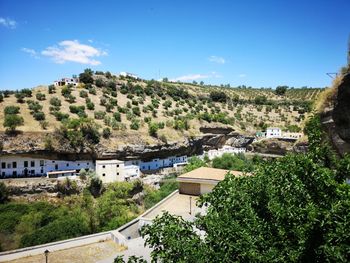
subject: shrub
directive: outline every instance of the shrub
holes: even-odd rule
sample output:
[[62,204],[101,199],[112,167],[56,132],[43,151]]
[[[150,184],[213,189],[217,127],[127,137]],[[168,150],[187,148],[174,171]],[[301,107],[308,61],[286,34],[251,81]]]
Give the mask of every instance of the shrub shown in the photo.
[[157,137],[157,132],[159,128],[157,123],[151,122],[149,124],[148,131],[150,136]]
[[46,130],[49,124],[47,121],[42,120],[41,122],[40,120],[40,125],[42,129]]
[[76,99],[76,97],[70,94],[67,96],[67,101],[70,103],[74,103]]
[[71,86],[69,85],[65,86],[64,86],[61,91],[62,96],[66,97],[67,99],[70,94],[71,94],[72,90]]
[[9,192],[7,187],[4,182],[0,182],[0,204],[1,204],[5,203],[8,199],[9,195]]
[[50,100],[50,104],[54,106],[59,107],[61,106],[61,100],[60,99],[56,97],[52,97]]
[[103,79],[99,78],[95,80],[95,84],[96,86],[101,88],[101,87],[105,86],[105,81],[104,83]]
[[93,84],[93,80],[94,82],[92,75],[93,77],[93,71],[90,69],[85,69],[84,72],[79,75],[79,81],[85,84]]
[[226,102],[227,100],[227,96],[225,92],[221,91],[214,91],[210,92],[210,97],[212,101],[217,102]]
[[140,127],[140,121],[136,119],[133,119],[130,125],[130,128],[134,130],[138,130]]
[[8,128],[7,131],[10,132],[14,132],[16,129],[16,127],[23,125],[24,121],[23,117],[13,114],[7,114],[9,115],[5,115],[3,126],[6,128]]
[[90,101],[86,102],[87,109],[90,110],[94,110],[95,108],[94,103]]
[[53,94],[56,93],[56,89],[54,85],[50,85],[49,84],[48,89],[49,94]]
[[40,111],[36,112],[34,112],[33,115],[34,119],[38,121],[42,121],[45,120],[45,116],[44,112]]
[[133,107],[132,110],[133,114],[137,115],[138,116],[142,115],[141,114],[140,109],[139,107]]
[[83,98],[87,98],[88,97],[88,93],[84,90],[82,90],[79,92],[79,96]]
[[100,119],[100,120],[104,118],[106,114],[106,112],[102,111],[95,111],[94,114],[94,118],[96,119]]
[[22,93],[16,93],[15,96],[17,100],[18,103],[24,103],[24,99],[26,96]]
[[40,101],[42,101],[46,99],[46,98],[45,94],[44,94],[40,92],[39,91],[36,95],[36,99]]
[[10,114],[18,114],[20,109],[20,107],[16,106],[6,106],[4,110],[4,113],[5,115]]
[[54,117],[55,115],[56,120],[61,121],[62,121],[69,118],[69,114],[67,114],[57,111],[58,112],[54,112]]
[[111,131],[107,126],[105,129],[104,127],[102,134],[105,139],[108,139],[111,135]]
[[109,82],[108,80],[107,87],[114,91],[116,90],[116,82],[112,80],[110,80]]
[[115,112],[113,115],[114,119],[119,122],[121,122],[121,114],[119,112]]

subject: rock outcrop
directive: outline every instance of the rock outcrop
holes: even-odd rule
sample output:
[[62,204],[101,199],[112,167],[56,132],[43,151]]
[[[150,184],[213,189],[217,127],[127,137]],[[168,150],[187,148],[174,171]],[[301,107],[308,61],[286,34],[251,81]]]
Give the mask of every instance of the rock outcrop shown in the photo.
[[336,91],[336,94],[331,105],[324,109],[321,115],[321,119],[323,126],[327,133],[331,143],[339,155],[343,155],[350,152],[350,72],[349,74],[344,75],[339,85],[335,87]]

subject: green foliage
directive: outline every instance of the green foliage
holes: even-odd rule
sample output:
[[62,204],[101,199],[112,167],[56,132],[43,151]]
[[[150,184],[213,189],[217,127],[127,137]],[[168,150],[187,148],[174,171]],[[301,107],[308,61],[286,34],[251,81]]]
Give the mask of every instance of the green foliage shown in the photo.
[[56,97],[52,97],[50,100],[50,104],[53,106],[60,107],[61,105],[61,100],[60,99]]
[[4,110],[4,114],[6,115],[11,114],[18,114],[20,109],[20,107],[16,106],[6,106]]
[[79,81],[85,84],[93,84],[93,80],[94,82],[92,75],[93,77],[93,71],[90,69],[85,69],[84,72],[79,75]]
[[299,126],[295,125],[289,125],[285,128],[289,131],[292,132],[300,132],[301,130],[301,128]]
[[58,181],[57,183],[57,187],[58,193],[64,196],[75,194],[79,193],[79,190],[77,184],[75,180],[70,180],[67,176],[64,181]]
[[138,130],[140,127],[140,121],[136,119],[133,119],[130,125],[130,128],[134,130]]
[[49,94],[53,94],[56,93],[56,89],[54,85],[50,85],[49,84],[48,89]]
[[149,122],[148,125],[148,131],[150,136],[157,137],[157,132],[159,128],[158,124],[153,122]]
[[95,80],[95,85],[100,88],[104,86],[105,86],[105,82],[102,80],[104,79],[98,78]]
[[255,97],[254,101],[256,105],[262,105],[267,103],[267,97],[265,96],[259,95]]
[[84,90],[82,90],[79,92],[79,96],[83,98],[87,98],[88,97],[88,93]]
[[44,112],[40,111],[36,112],[34,112],[33,115],[34,119],[38,121],[42,121],[45,120],[45,116]]
[[90,185],[89,183],[88,189],[90,192],[95,198],[100,196],[104,190],[103,185],[101,179],[95,176],[92,176],[90,180]]
[[226,102],[227,100],[227,96],[225,92],[221,91],[214,91],[210,92],[210,97],[212,101],[217,102]]
[[8,189],[4,182],[0,182],[0,204],[1,204],[5,203],[8,199],[9,195]]
[[7,131],[10,132],[14,132],[18,126],[19,126],[23,125],[24,121],[23,117],[13,114],[8,114],[10,115],[5,115],[3,126],[6,128],[8,128]]
[[276,94],[280,96],[285,95],[286,92],[289,87],[287,86],[277,86],[275,92]]
[[36,95],[36,99],[40,101],[42,101],[46,99],[46,98],[45,94],[44,94],[40,92],[39,91]]
[[216,168],[231,170],[242,171],[252,171],[254,167],[252,161],[246,158],[244,154],[236,154],[224,153],[221,157],[217,157],[213,159],[212,164],[213,167]]
[[[153,261],[172,262],[176,261],[189,262],[348,262],[349,258],[350,223],[348,219],[350,204],[350,186],[345,181],[345,177],[349,177],[350,167],[350,156],[337,160],[329,147],[325,142],[321,131],[319,118],[312,118],[306,128],[310,142],[310,151],[306,154],[292,154],[274,161],[261,163],[254,171],[252,176],[246,176],[236,177],[228,174],[225,179],[216,186],[211,193],[200,197],[199,206],[209,205],[205,215],[197,216],[195,223],[187,222],[178,217],[165,214],[153,221],[153,224],[143,227],[142,234],[146,239],[146,245],[150,245],[153,249],[152,256]],[[196,229],[202,230],[205,235],[199,235]]]
[[108,139],[111,135],[111,130],[107,127],[105,128],[104,128],[102,132],[102,136],[106,139]]
[[186,173],[201,167],[206,167],[208,161],[205,161],[195,156],[190,158],[189,157],[188,163],[184,168],[184,172],[186,172]]
[[119,112],[115,112],[113,115],[113,117],[117,122],[121,122],[121,114]]
[[104,111],[95,111],[94,114],[95,119],[104,119],[105,115],[106,117],[106,112]]

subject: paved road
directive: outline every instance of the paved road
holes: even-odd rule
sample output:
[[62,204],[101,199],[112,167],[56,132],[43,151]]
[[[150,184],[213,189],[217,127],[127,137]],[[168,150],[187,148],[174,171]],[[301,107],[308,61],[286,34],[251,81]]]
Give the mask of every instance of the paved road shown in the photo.
[[128,249],[124,251],[115,253],[114,255],[106,259],[101,260],[96,262],[99,263],[113,263],[114,259],[118,256],[122,255],[124,259],[125,260],[126,260],[131,256],[138,256],[138,257],[142,256],[147,262],[151,262],[151,256],[150,258],[151,249],[148,247],[144,247],[144,239],[140,237],[138,238],[132,239],[128,241],[127,245]]

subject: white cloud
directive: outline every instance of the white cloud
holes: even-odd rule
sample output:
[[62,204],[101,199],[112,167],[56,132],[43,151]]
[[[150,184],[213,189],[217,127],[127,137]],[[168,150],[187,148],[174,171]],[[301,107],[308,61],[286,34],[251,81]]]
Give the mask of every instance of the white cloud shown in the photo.
[[181,82],[185,82],[192,81],[200,79],[215,78],[219,78],[222,76],[214,72],[209,73],[211,74],[190,74],[178,77],[170,80],[170,81],[175,82],[179,81]]
[[244,74],[239,74],[238,77],[240,78],[244,78],[248,75]]
[[17,25],[17,22],[16,21],[9,18],[6,18],[0,17],[0,25],[4,26],[11,29],[15,29]]
[[74,62],[83,64],[98,65],[102,63],[98,60],[94,59],[94,58],[107,55],[107,52],[96,48],[95,47],[79,43],[79,41],[75,40],[66,40],[59,43],[58,42],[58,46],[51,46],[42,51],[41,54],[45,56],[51,57],[54,61],[56,63],[62,64],[66,62]]
[[22,51],[29,54],[30,56],[35,58],[38,59],[39,59],[39,55],[38,54],[34,49],[26,48],[22,48],[21,51]]
[[207,59],[211,62],[213,62],[219,64],[225,64],[226,62],[226,61],[223,57],[215,56],[211,56]]

